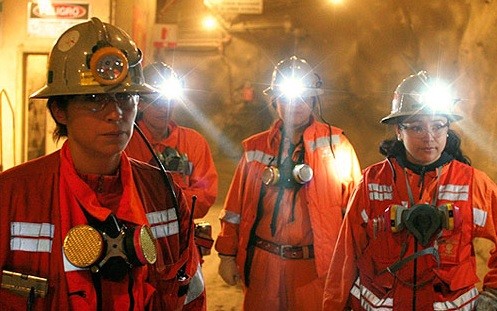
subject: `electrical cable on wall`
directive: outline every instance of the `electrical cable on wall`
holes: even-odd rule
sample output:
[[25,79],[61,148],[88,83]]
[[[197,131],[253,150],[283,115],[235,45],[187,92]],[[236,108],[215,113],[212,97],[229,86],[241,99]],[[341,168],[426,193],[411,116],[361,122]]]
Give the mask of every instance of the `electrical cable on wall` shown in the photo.
[[[3,98],[5,97],[7,101],[7,103],[10,109],[12,117],[12,121],[13,127],[12,131],[13,149],[13,153],[14,163],[16,163],[16,159],[15,155],[16,149],[16,136],[15,138],[16,128],[15,115],[13,107],[7,92],[4,88],[0,92],[0,110],[3,106]],[[4,126],[0,126],[0,155],[1,155],[0,162],[0,172],[3,171],[4,155],[2,147],[3,141],[3,135],[1,129]],[[2,124],[1,119],[0,121],[0,125]]]

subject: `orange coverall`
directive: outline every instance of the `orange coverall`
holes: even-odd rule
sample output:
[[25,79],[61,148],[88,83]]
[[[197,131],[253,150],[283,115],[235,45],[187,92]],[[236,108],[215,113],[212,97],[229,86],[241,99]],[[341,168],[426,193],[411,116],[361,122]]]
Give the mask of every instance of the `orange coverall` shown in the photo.
[[[348,307],[357,310],[474,310],[478,296],[475,251],[471,240],[476,237],[487,238],[496,244],[497,196],[497,187],[486,174],[463,163],[453,160],[439,168],[420,175],[400,166],[394,157],[371,166],[364,171],[363,178],[349,204],[329,269],[324,296],[324,310],[337,311]],[[396,204],[411,208],[408,192],[409,187],[416,204],[431,204],[437,207],[451,202],[459,210],[454,209],[453,219],[461,224],[451,229],[443,229],[424,245],[415,241],[414,235],[405,229],[392,233],[389,212],[385,213],[389,206]],[[484,280],[484,287],[497,288],[497,253],[493,252],[488,263],[490,269]],[[403,260],[417,251],[437,250],[439,258],[430,253],[418,257],[413,260]],[[399,266],[393,265],[400,262]]]
[[[174,185],[177,196],[178,208],[164,183],[163,175],[154,167],[129,159],[123,153],[119,174],[123,189],[121,195],[103,198],[105,202],[112,202],[112,210],[101,205],[96,193],[76,173],[66,143],[61,150],[18,166],[0,174],[0,269],[48,279],[48,292],[46,298],[36,297],[31,310],[96,310],[98,295],[102,298],[104,310],[129,310],[130,306],[135,310],[181,310],[190,292],[181,291],[180,287],[189,283],[199,264],[193,237],[193,229],[188,208],[180,189]],[[132,283],[128,275],[120,283],[102,279],[102,291],[97,292],[89,270],[75,267],[66,260],[62,248],[63,242],[68,230],[76,225],[88,223],[83,211],[102,221],[112,212],[129,226],[149,224],[158,242],[159,252],[156,264],[132,268]],[[27,298],[0,287],[0,310],[27,310]],[[180,281],[176,276],[183,267],[187,279]]]
[[[169,136],[161,141],[152,141],[152,136],[143,121],[138,121],[138,125],[152,145],[156,153],[161,153],[166,147],[170,147],[187,156],[192,168],[191,175],[185,175],[179,172],[175,172],[171,171],[174,181],[180,186],[184,193],[188,204],[191,208],[193,194],[197,197],[195,205],[194,216],[195,219],[203,218],[214,203],[217,196],[218,188],[218,175],[213,160],[210,148],[204,137],[196,131],[192,129],[176,125],[172,120],[169,124]],[[157,165],[141,136],[135,132],[132,137],[125,151],[128,156],[150,164],[156,166]]]
[[[275,234],[270,234],[269,225],[280,186],[262,186],[262,173],[268,165],[276,163],[281,139],[282,120],[279,120],[267,131],[254,135],[243,142],[244,154],[238,165],[220,216],[221,224],[221,231],[216,241],[215,248],[220,254],[236,256],[237,265],[244,284],[245,299],[243,307],[247,310],[310,310],[321,307],[321,303],[324,279],[342,218],[342,211],[356,183],[360,177],[360,168],[354,149],[340,129],[326,125],[314,120],[303,133],[303,143],[297,146],[291,157],[295,158],[304,151],[303,163],[307,164],[313,169],[314,175],[311,181],[302,186],[295,194],[294,189],[285,189],[282,194],[280,211],[278,215]],[[251,241],[256,236],[276,244],[298,246],[313,245],[315,257],[308,259],[287,259],[253,246]],[[259,213],[260,220],[256,223],[259,201],[262,195],[262,209]]]

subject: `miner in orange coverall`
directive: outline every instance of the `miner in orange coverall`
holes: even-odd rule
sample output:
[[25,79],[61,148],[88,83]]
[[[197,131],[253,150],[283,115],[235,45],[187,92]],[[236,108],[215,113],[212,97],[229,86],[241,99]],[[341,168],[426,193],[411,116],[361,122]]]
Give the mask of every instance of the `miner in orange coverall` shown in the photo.
[[[162,62],[157,62],[144,67],[145,82],[161,92],[157,94],[150,94],[142,96],[138,106],[139,110],[137,118],[137,123],[142,132],[150,143],[159,160],[166,170],[172,174],[174,180],[183,190],[194,219],[203,218],[215,201],[218,189],[218,176],[208,143],[202,135],[193,129],[177,125],[172,119],[174,106],[183,101],[182,96],[182,83],[172,67]],[[125,150],[128,156],[132,157],[151,164],[157,166],[158,164],[139,133],[135,132]],[[213,241],[209,239],[210,235],[196,234],[195,239],[198,243],[200,254],[209,252]],[[188,304],[188,310],[197,310],[206,308],[205,290],[201,297]],[[203,226],[208,224],[203,223],[197,227],[197,232]],[[200,265],[197,273],[202,274]],[[203,286],[203,281],[198,284]]]
[[[204,218],[217,197],[218,185],[218,175],[215,167],[210,148],[205,138],[199,133],[193,129],[177,125],[172,119],[174,106],[183,101],[181,96],[182,86],[181,81],[170,66],[161,62],[157,62],[144,67],[144,75],[146,83],[160,90],[161,94],[151,94],[142,97],[140,101],[137,122],[147,138],[151,143],[162,164],[172,175],[175,182],[182,188],[190,207],[192,203],[192,197],[195,196],[194,219]],[[126,152],[129,156],[151,164],[158,165],[142,139],[136,131],[127,147]]]
[[441,81],[429,77],[425,70],[404,79],[394,92],[391,114],[382,119],[382,123],[394,126],[396,138],[382,142],[380,149],[386,159],[365,169],[362,180],[356,189],[349,203],[329,269],[324,296],[324,310],[334,311],[341,310],[477,310],[482,311],[497,310],[497,253],[492,252],[488,264],[490,269],[483,280],[483,289],[480,294],[475,285],[478,281],[475,254],[472,242],[475,237],[482,237],[496,243],[497,199],[497,187],[485,173],[471,167],[460,149],[461,140],[450,127],[451,123],[461,119],[453,110],[454,98]]
[[305,60],[293,56],[283,60],[275,67],[271,84],[265,93],[270,96],[279,118],[268,130],[250,137],[243,142],[244,153],[235,172],[223,209],[220,215],[221,229],[215,245],[220,257],[219,273],[226,283],[234,286],[241,277],[244,289],[244,310],[317,310],[321,308],[325,276],[342,218],[342,213],[353,188],[360,178],[360,168],[354,149],[340,129],[318,121],[313,117],[313,110],[318,103],[318,95],[323,93],[320,79]]
[[193,239],[193,226],[187,204],[180,188],[170,181],[170,175],[148,164],[131,159],[123,152],[132,134],[140,94],[156,92],[144,82],[141,64],[142,53],[125,31],[92,17],[90,21],[73,26],[63,33],[52,49],[49,59],[47,84],[31,98],[48,98],[47,106],[56,124],[54,139],[66,138],[60,150],[10,169],[0,174],[0,269],[1,273],[0,310],[182,310],[184,305],[202,293],[192,283],[199,263]]

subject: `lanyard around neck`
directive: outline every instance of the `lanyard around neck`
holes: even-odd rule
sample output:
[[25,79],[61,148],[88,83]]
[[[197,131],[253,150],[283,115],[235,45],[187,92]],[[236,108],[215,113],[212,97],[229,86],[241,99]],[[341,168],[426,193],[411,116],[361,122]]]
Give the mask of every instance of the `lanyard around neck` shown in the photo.
[[[440,178],[442,167],[443,166],[439,166],[436,170],[437,177],[435,193],[432,199],[431,206],[435,206],[438,197],[439,185]],[[406,185],[409,198],[409,202],[411,207],[415,204],[414,198],[407,175],[407,172],[405,166],[403,169]]]

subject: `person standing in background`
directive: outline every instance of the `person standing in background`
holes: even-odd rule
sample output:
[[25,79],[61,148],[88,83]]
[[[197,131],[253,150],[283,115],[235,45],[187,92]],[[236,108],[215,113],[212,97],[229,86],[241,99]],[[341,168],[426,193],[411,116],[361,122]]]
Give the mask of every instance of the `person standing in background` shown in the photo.
[[[171,172],[174,180],[182,189],[185,194],[190,207],[192,209],[193,197],[196,197],[193,214],[195,219],[203,218],[215,202],[218,191],[218,175],[215,167],[210,148],[205,138],[199,133],[193,129],[177,125],[172,119],[174,108],[181,101],[182,85],[177,75],[169,65],[161,62],[157,62],[144,67],[145,82],[162,92],[161,93],[142,96],[139,105],[139,110],[136,122],[151,144],[155,152],[165,169]],[[135,132],[125,151],[129,156],[151,164],[158,165],[141,137]]]
[[358,159],[353,147],[340,129],[316,120],[312,114],[322,93],[321,80],[304,59],[293,56],[281,61],[274,69],[270,87],[264,91],[278,115],[276,122],[266,131],[254,135],[243,142],[244,153],[236,169],[223,209],[220,214],[221,230],[216,240],[215,247],[220,257],[219,274],[228,285],[235,285],[241,278],[244,290],[243,310],[320,310],[326,273],[347,201],[361,175]]
[[497,253],[492,251],[488,264],[489,270],[483,281],[483,290],[480,294],[475,285],[479,282],[476,269],[475,251],[472,242],[475,237],[483,237],[497,244],[496,226],[497,222],[497,185],[484,173],[471,167],[468,159],[460,150],[461,140],[449,126],[462,118],[453,112],[454,98],[447,87],[440,81],[430,78],[425,70],[404,79],[395,90],[390,114],[382,119],[382,123],[392,125],[395,130],[395,138],[383,141],[379,149],[386,159],[365,169],[362,180],[356,189],[348,205],[347,211],[329,268],[324,297],[324,311],[355,310],[497,310]]
[[[204,217],[214,203],[218,193],[218,175],[215,167],[210,148],[205,138],[199,133],[193,129],[177,125],[172,119],[174,108],[182,99],[182,83],[172,67],[162,62],[157,62],[144,67],[144,75],[146,83],[159,90],[160,93],[144,95],[140,98],[139,109],[136,122],[142,133],[150,143],[153,150],[149,149],[141,135],[136,131],[125,151],[128,156],[148,163],[157,166],[157,158],[166,170],[171,173],[173,179],[181,188],[185,196],[194,219],[199,219]],[[210,224],[203,222],[195,225],[195,239],[200,255],[209,254],[213,241],[211,235]],[[207,308],[205,290],[201,296],[187,305],[189,310],[199,310]],[[202,274],[200,265],[197,273]]]

